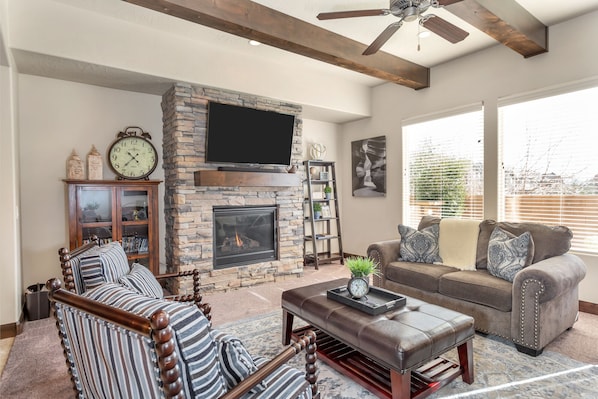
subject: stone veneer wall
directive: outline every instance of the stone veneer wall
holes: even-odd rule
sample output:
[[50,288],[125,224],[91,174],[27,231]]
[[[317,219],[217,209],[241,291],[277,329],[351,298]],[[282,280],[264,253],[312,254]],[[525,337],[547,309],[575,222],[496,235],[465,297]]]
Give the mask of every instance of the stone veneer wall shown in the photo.
[[[301,186],[293,187],[200,187],[194,185],[194,172],[198,170],[217,169],[217,165],[205,163],[205,142],[207,126],[207,105],[209,100],[296,115],[292,155],[292,162],[299,167],[298,173],[303,173],[302,158],[302,123],[300,106],[262,97],[216,89],[177,83],[163,95],[162,103],[163,117],[163,163],[165,179],[165,204],[166,232],[165,255],[169,271],[182,271],[196,268],[200,270],[202,292],[218,291],[303,275],[303,190]],[[213,269],[213,226],[212,206],[266,205],[279,205],[278,235],[280,260],[217,270]],[[172,288],[175,293],[190,293],[191,281],[187,279]]]

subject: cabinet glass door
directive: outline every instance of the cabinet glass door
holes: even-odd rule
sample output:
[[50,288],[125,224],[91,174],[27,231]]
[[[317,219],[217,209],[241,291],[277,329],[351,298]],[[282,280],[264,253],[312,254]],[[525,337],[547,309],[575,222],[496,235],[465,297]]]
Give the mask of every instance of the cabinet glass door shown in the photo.
[[120,205],[120,213],[122,224],[122,245],[129,259],[148,266],[149,260],[149,238],[150,234],[148,220],[149,191],[135,188],[133,189],[123,189],[121,192]]
[[79,225],[81,229],[79,237],[81,241],[78,245],[84,244],[90,241],[92,235],[98,236],[101,244],[107,243],[113,241],[113,229],[112,222],[113,218],[112,209],[112,190],[103,188],[93,187],[81,187],[78,194],[79,198],[78,202],[79,206],[78,213]]

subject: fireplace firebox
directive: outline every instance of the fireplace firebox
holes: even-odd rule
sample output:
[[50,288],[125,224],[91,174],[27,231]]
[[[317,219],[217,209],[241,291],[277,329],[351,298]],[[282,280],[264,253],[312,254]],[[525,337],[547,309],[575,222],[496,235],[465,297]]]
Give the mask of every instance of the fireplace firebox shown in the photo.
[[213,222],[214,268],[219,269],[274,260],[278,260],[278,243],[276,223],[277,219],[277,206],[238,206],[232,207],[218,206],[213,208]]

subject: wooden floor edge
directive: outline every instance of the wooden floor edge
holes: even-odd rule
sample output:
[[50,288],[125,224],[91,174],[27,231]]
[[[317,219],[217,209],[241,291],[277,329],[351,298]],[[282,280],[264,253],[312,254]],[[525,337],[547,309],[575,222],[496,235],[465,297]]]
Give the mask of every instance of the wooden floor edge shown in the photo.
[[598,315],[598,304],[584,301],[579,301],[579,311],[596,315]]

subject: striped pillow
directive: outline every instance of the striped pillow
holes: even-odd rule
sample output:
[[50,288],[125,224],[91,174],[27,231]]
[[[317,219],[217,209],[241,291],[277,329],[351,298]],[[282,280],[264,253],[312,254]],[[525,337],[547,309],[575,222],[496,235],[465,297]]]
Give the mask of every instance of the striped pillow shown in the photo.
[[109,282],[83,294],[90,298],[101,302],[149,318],[156,310],[163,309],[169,314],[171,327],[174,331],[180,357],[179,366],[187,393],[184,397],[192,397],[209,399],[218,398],[226,392],[226,385],[218,365],[216,346],[209,332],[210,323],[194,304],[170,301],[142,296],[118,284]]
[[[120,277],[129,273],[130,268],[126,254],[119,242],[115,241],[100,247],[95,247],[86,252],[80,259],[79,264],[79,274],[85,291],[96,287],[103,282],[117,282]],[[72,265],[74,274],[76,265],[74,262]]]
[[[259,369],[253,359],[239,339],[212,328],[212,336],[217,345],[218,358],[221,372],[224,376],[227,388],[230,390],[253,373]],[[268,386],[262,381],[251,389],[249,393],[259,393],[264,391]]]
[[101,260],[98,255],[93,255],[91,256],[86,256],[81,258],[79,262],[80,273],[84,288],[85,291],[92,289],[98,286],[106,281],[103,273]]
[[163,298],[163,291],[161,286],[149,269],[141,264],[134,263],[130,272],[127,275],[119,277],[118,282],[128,288],[140,294],[153,298]]

